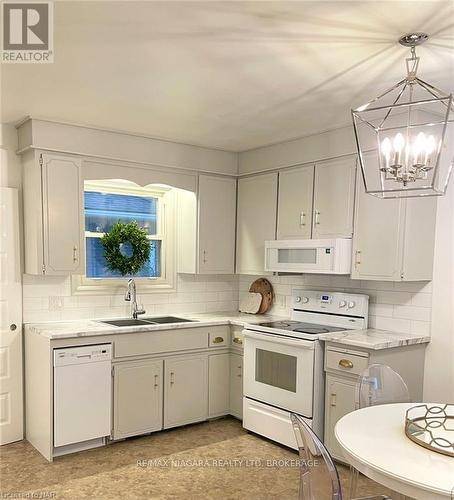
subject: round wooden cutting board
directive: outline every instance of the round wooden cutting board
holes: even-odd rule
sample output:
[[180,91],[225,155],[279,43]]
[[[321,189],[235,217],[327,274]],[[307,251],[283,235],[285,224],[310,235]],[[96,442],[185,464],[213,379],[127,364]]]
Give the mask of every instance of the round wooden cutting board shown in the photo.
[[273,289],[271,284],[266,278],[261,278],[254,281],[249,288],[249,292],[260,293],[262,296],[262,301],[259,309],[256,314],[263,314],[269,311],[272,305],[274,296]]

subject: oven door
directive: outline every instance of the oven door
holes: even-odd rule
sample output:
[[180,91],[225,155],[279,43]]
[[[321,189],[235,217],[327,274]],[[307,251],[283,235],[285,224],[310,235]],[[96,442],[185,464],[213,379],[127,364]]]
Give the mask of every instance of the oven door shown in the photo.
[[248,330],[244,330],[244,396],[311,418],[313,405],[314,365],[315,343],[311,341],[296,339],[270,334]]

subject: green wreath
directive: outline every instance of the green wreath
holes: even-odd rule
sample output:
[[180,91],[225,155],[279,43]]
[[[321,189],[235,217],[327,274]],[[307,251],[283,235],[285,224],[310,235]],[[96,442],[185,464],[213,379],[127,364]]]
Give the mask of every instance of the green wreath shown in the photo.
[[[104,248],[104,253],[108,268],[112,271],[121,273],[123,276],[136,274],[149,259],[150,251],[150,242],[147,237],[147,232],[143,228],[139,227],[136,221],[127,223],[117,222],[112,227],[110,231],[101,238],[101,242]],[[126,250],[130,246],[129,256]]]

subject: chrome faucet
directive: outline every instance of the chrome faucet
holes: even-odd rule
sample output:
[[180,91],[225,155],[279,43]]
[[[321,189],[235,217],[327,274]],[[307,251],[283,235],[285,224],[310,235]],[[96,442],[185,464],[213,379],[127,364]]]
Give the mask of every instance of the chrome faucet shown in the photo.
[[137,319],[138,315],[145,314],[146,312],[142,305],[139,309],[136,296],[136,285],[134,279],[128,279],[128,287],[125,296],[125,301],[131,302],[131,313],[133,319]]

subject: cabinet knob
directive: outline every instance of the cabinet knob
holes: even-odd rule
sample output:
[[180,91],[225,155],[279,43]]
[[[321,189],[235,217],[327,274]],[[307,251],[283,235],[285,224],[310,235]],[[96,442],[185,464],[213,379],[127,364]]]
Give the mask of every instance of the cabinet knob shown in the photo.
[[17,329],[17,325],[13,323],[12,323],[9,328],[10,328],[11,331],[15,331]]
[[243,342],[242,338],[238,337],[234,337],[233,340],[234,343],[242,345],[240,344],[243,344]]
[[343,367],[344,368],[350,369],[354,366],[352,361],[347,359],[341,359],[339,362],[339,366]]
[[219,337],[215,337],[212,342],[217,344],[219,343],[223,343],[224,341],[223,337],[221,337],[217,336]]

